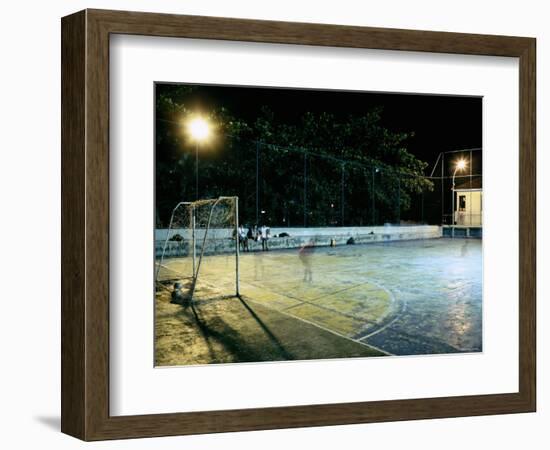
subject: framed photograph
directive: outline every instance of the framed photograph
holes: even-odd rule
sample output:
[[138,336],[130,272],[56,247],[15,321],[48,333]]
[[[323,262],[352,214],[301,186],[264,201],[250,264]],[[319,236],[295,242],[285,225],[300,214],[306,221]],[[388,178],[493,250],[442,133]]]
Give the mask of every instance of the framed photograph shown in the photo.
[[535,120],[535,38],[529,38],[96,10],[87,10],[62,18],[62,431],[85,440],[113,439],[527,412],[536,409]]

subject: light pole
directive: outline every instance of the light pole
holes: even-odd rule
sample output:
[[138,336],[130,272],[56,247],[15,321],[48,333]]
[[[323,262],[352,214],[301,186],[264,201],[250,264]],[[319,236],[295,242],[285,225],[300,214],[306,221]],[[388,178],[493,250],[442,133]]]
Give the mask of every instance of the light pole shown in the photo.
[[463,159],[459,159],[455,164],[455,168],[452,179],[452,204],[451,231],[451,237],[454,238],[455,213],[455,177],[458,170],[462,171],[466,166],[467,165],[465,160]]
[[198,159],[200,143],[208,137],[210,133],[210,128],[208,123],[203,118],[198,117],[193,119],[189,122],[188,127],[190,133],[196,144],[195,149],[195,179],[196,200],[200,199],[199,198],[198,177],[198,165],[199,159]]

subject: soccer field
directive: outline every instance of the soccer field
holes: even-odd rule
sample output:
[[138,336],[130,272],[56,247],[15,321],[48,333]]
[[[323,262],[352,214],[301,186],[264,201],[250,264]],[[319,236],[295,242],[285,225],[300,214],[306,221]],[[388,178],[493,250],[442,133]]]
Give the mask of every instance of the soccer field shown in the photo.
[[[434,239],[426,240],[316,248],[305,262],[294,249],[240,254],[240,290],[244,303],[235,298],[219,298],[234,293],[235,255],[205,256],[202,261],[194,309],[170,304],[168,292],[158,291],[156,302],[156,360],[159,365],[197,364],[221,362],[256,361],[385,355],[410,355],[482,351],[482,240]],[[190,270],[190,258],[173,258],[163,261],[166,268],[176,271]],[[261,338],[275,344],[277,352],[255,347],[254,341]],[[213,330],[220,329],[220,320],[224,330],[214,335]],[[248,353],[239,352],[244,348],[250,349]]]

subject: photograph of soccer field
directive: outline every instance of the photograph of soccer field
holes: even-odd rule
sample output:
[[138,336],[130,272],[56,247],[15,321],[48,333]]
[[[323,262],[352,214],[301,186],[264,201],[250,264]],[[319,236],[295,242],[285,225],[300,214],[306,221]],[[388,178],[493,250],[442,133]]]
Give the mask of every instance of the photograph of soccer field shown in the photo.
[[467,353],[482,352],[482,98],[472,97],[156,83],[155,180],[155,366],[166,366],[365,357]]

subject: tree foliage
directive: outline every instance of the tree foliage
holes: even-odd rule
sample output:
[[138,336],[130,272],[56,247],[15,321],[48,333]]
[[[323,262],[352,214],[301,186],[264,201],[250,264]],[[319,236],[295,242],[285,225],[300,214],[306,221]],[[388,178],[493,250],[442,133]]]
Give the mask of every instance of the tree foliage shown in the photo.
[[288,123],[265,106],[254,120],[246,121],[222,107],[201,114],[211,124],[211,137],[198,148],[186,131],[185,125],[196,112],[187,105],[187,98],[194,88],[186,86],[158,85],[157,89],[156,110],[156,192],[157,221],[159,226],[166,225],[172,208],[178,201],[195,199],[195,152],[199,150],[199,198],[211,198],[223,195],[238,195],[241,221],[245,223],[265,222],[273,226],[304,226],[363,225],[398,221],[411,207],[411,198],[434,187],[424,174],[427,164],[407,151],[407,142],[414,133],[393,132],[381,125],[382,108],[372,109],[361,115],[351,115],[344,120],[329,113],[305,113],[297,123]]

